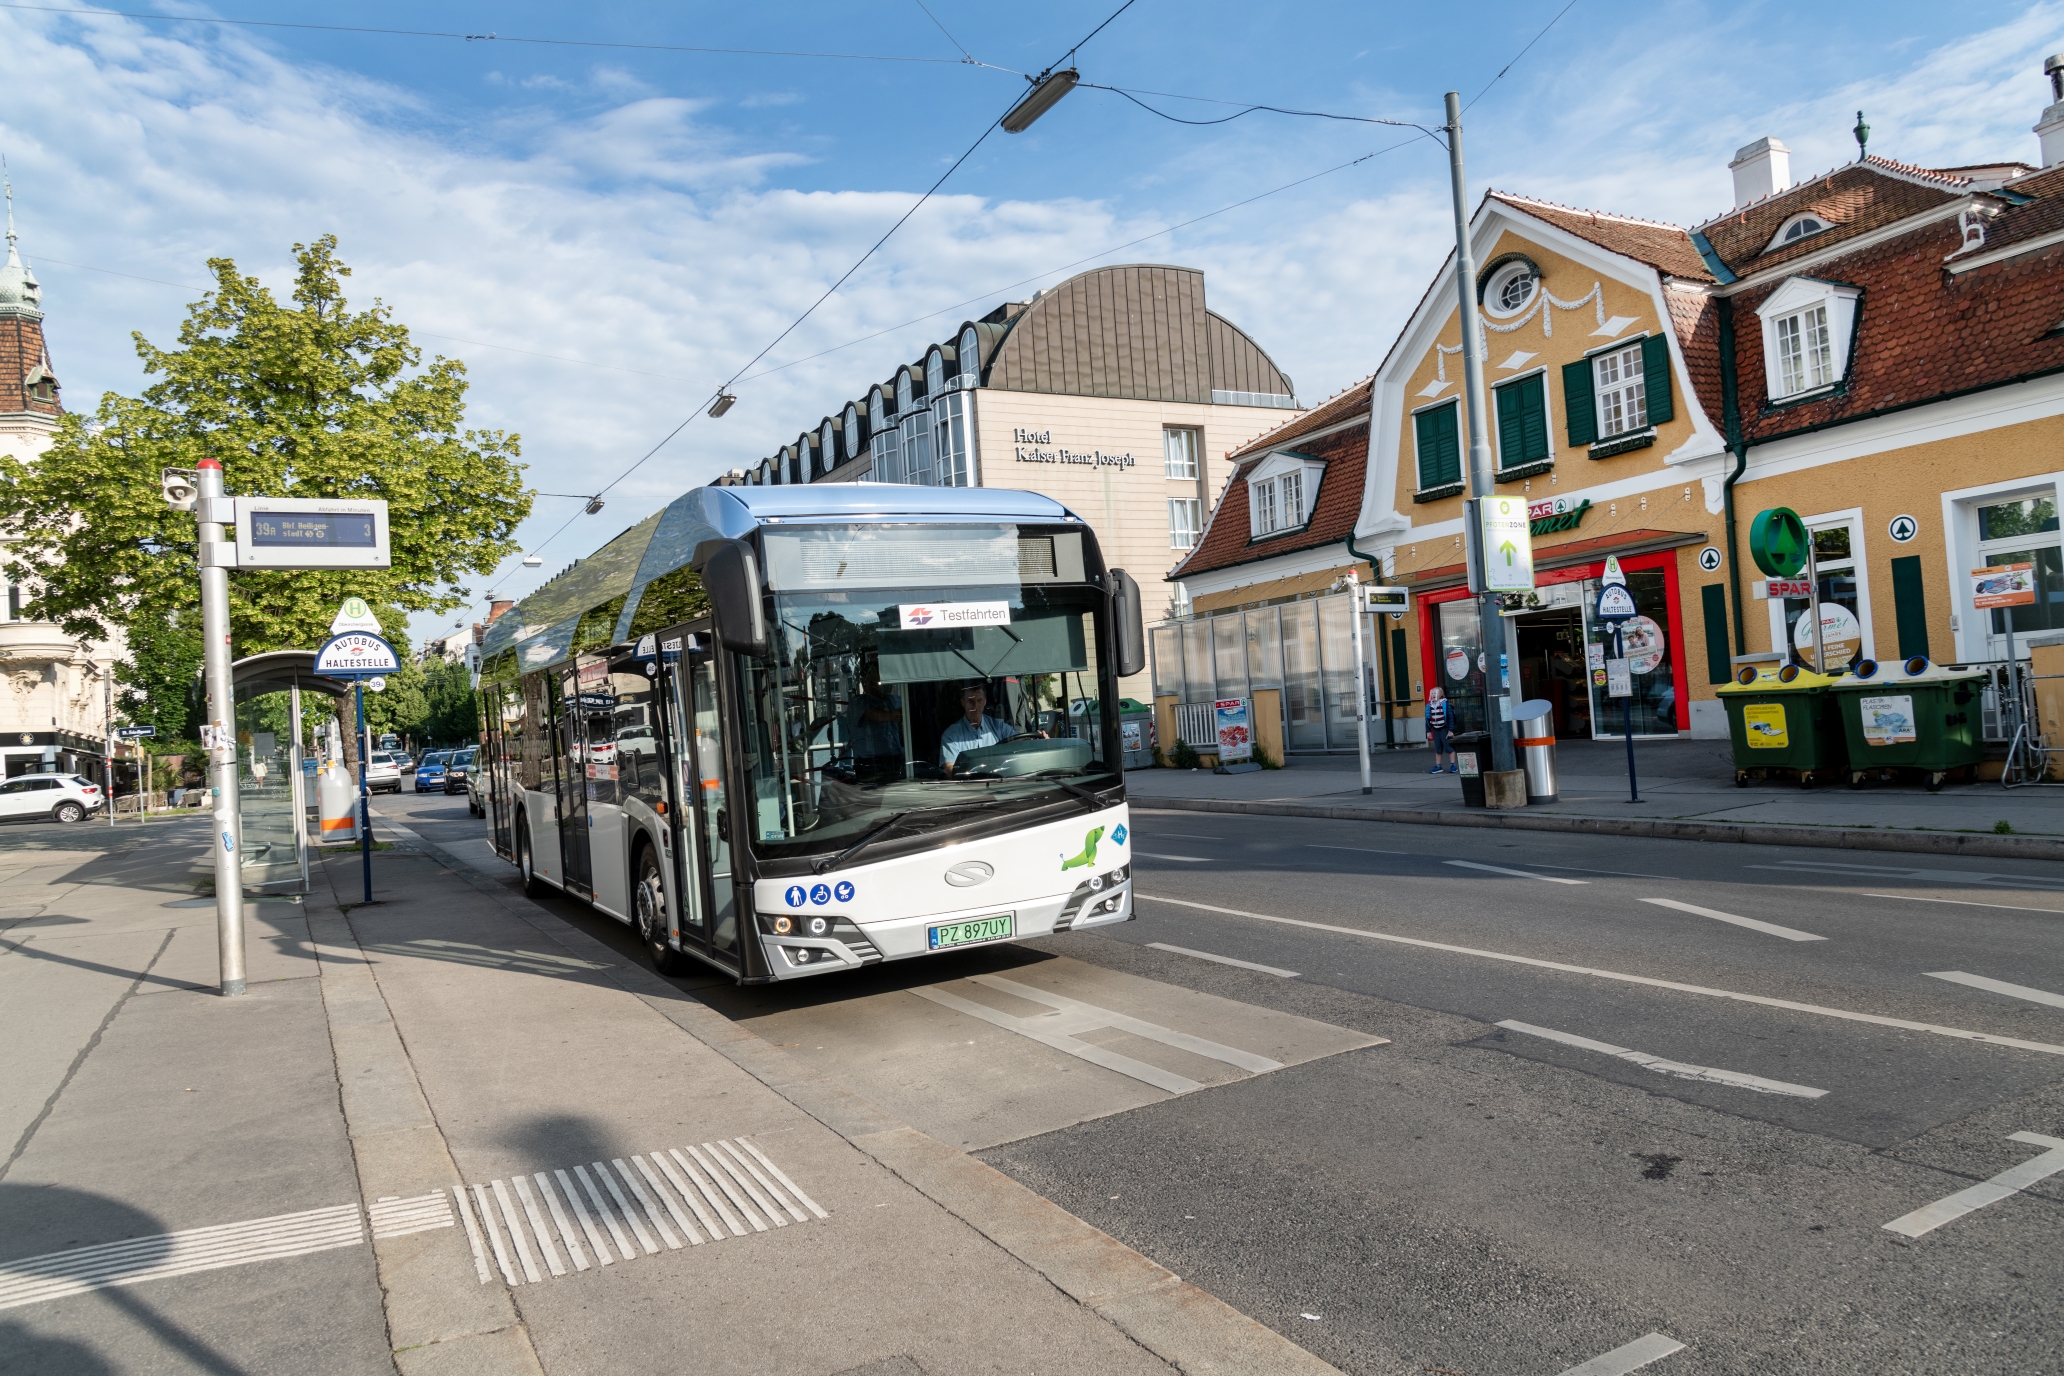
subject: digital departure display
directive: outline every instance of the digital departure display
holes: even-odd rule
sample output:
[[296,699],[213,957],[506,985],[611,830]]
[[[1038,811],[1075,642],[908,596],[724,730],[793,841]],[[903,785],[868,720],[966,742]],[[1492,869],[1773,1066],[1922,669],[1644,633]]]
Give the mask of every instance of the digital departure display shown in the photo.
[[299,548],[373,548],[376,544],[374,515],[368,512],[310,513],[273,512],[260,510],[251,513],[251,543],[256,546]]

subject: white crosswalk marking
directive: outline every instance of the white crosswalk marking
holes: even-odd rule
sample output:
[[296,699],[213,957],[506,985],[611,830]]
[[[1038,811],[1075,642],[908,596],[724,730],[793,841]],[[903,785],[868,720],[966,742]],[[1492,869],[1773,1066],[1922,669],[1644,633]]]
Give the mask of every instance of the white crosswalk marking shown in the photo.
[[646,1224],[674,1251],[687,1245],[749,1237],[775,1228],[830,1218],[758,1145],[741,1138],[659,1150],[625,1159],[530,1173],[409,1197],[381,1197],[365,1207],[351,1203],[242,1222],[129,1239],[0,1262],[0,1310],[125,1285],[445,1230],[463,1230],[479,1284],[488,1284],[497,1271],[507,1285],[537,1284],[637,1258],[626,1224],[648,1256],[662,1251]]

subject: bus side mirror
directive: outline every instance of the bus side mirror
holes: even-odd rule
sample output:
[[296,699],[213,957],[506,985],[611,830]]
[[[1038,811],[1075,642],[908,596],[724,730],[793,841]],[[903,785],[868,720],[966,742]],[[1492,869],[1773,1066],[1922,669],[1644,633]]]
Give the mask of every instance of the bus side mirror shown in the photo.
[[756,558],[749,544],[742,540],[708,541],[696,551],[699,556],[694,562],[701,575],[714,615],[717,635],[724,646],[739,654],[764,655],[768,640]]
[[1140,590],[1135,580],[1121,568],[1109,570],[1111,602],[1118,677],[1134,676],[1145,669],[1148,660]]

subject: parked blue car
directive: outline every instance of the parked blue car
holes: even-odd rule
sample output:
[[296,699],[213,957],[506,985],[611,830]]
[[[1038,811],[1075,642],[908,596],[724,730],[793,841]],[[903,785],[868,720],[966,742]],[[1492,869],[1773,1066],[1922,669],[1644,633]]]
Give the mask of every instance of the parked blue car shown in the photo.
[[415,791],[419,793],[428,791],[443,792],[448,762],[453,751],[428,752],[420,761],[415,772]]

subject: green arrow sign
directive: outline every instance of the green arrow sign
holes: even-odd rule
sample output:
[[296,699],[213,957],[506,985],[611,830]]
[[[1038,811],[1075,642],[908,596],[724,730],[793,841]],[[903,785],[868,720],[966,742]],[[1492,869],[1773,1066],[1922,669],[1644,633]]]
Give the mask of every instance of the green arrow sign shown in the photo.
[[1789,578],[1794,576],[1806,566],[1808,534],[1802,519],[1791,508],[1779,507],[1762,511],[1753,520],[1750,533],[1750,552],[1757,567],[1770,577]]

